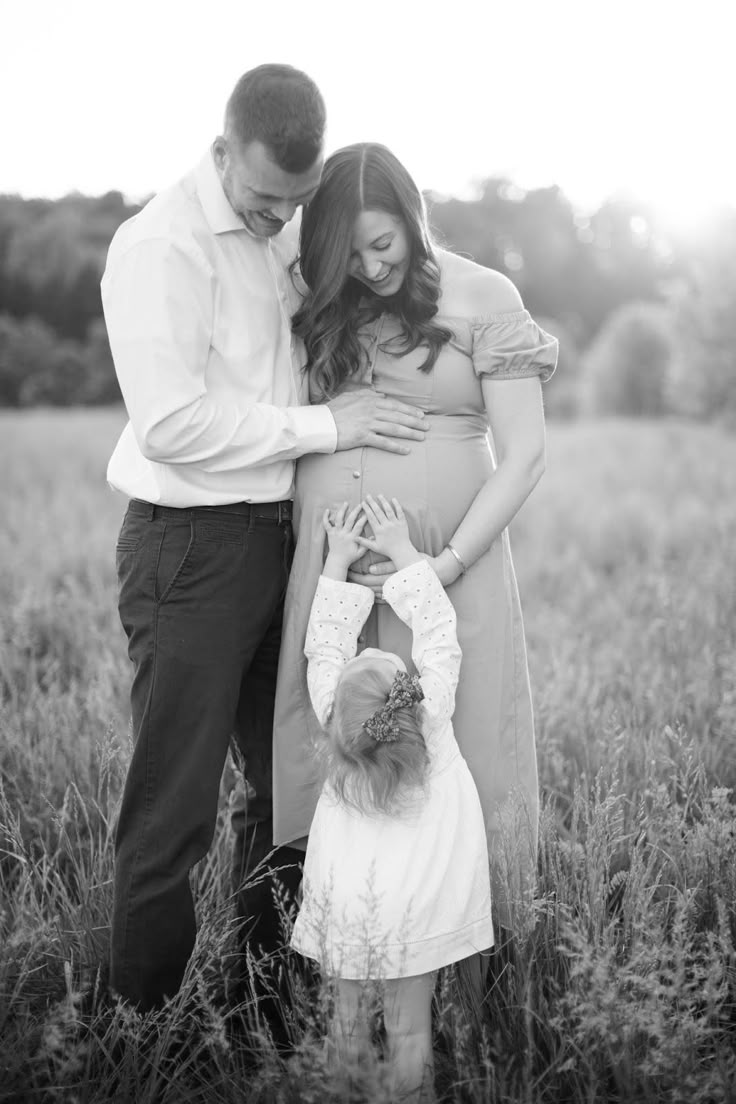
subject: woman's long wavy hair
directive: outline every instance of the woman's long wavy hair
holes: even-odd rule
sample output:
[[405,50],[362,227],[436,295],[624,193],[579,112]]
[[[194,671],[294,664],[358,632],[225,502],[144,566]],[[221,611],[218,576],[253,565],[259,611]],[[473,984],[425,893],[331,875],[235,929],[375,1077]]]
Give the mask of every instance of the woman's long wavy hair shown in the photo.
[[363,724],[377,710],[386,704],[394,677],[384,666],[367,661],[346,670],[338,683],[332,711],[325,727],[326,741],[325,777],[339,801],[364,813],[399,814],[413,807],[424,786],[428,762],[427,748],[417,718],[417,705],[401,708],[394,714],[401,735],[393,742],[378,741],[364,729]]
[[[440,272],[429,230],[423,197],[407,170],[385,146],[373,143],[360,143],[341,148],[326,161],[319,190],[304,211],[301,227],[298,265],[308,293],[292,321],[293,330],[305,343],[312,396],[324,401],[334,396],[344,382],[362,371],[368,356],[358,337],[358,329],[387,310],[398,319],[402,333],[384,346],[386,351],[401,356],[424,344],[429,352],[420,370],[430,372],[443,345],[451,339],[453,332],[435,322],[440,291]],[[400,290],[393,296],[380,297],[348,273],[356,218],[365,210],[384,212],[403,220],[410,246],[410,262]]]

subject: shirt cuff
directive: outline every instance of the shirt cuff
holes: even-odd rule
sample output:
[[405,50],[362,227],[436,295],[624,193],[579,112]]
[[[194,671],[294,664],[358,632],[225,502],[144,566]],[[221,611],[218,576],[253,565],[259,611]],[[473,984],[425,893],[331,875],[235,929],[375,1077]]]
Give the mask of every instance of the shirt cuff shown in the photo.
[[372,589],[359,584],[331,579],[323,574],[319,576],[316,594],[331,594],[336,596],[347,595],[360,603],[361,608],[366,607],[368,611],[374,603],[374,594]]
[[304,453],[316,452],[321,453],[332,453],[336,451],[337,441],[337,430],[333,415],[324,403],[311,406],[292,407],[293,427]]
[[392,605],[401,597],[417,586],[421,587],[428,591],[436,591],[438,586],[443,593],[445,589],[441,584],[434,568],[425,560],[417,560],[388,577],[383,586],[383,598]]
[[438,576],[427,560],[423,558],[392,574],[383,586],[383,597],[389,599],[406,591],[413,581],[417,581],[419,585],[434,589],[437,585],[441,587]]

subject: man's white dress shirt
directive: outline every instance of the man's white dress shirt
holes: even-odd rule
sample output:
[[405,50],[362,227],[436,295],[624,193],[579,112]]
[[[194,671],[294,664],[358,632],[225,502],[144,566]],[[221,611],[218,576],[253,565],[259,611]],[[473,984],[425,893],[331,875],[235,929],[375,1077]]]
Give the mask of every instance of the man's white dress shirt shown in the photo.
[[287,268],[296,252],[295,228],[290,224],[276,238],[264,239],[253,236],[228,203],[209,151],[194,171],[177,184],[153,198],[141,212],[120,226],[112,241],[102,282],[104,314],[117,375],[130,419],[112,455],[107,472],[109,484],[131,497],[175,507],[284,500],[293,494],[294,460],[306,452],[334,452],[338,440],[334,420],[327,406],[308,406],[303,349],[291,334],[290,318],[299,300]]

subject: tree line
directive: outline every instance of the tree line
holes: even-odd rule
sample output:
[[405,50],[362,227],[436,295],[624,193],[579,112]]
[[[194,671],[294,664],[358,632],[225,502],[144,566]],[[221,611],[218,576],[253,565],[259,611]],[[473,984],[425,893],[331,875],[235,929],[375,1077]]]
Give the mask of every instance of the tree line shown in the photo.
[[[629,200],[610,200],[591,213],[580,213],[557,186],[526,191],[505,178],[486,179],[472,200],[427,195],[432,224],[441,244],[507,274],[519,288],[529,310],[561,343],[560,369],[545,391],[549,414],[569,417],[585,413],[658,414],[675,412],[691,416],[736,419],[736,213],[725,214],[695,244],[663,233],[652,211]],[[120,398],[102,318],[99,283],[109,242],[118,225],[140,209],[114,190],[98,198],[74,194],[55,201],[0,195],[0,406],[105,404]]]

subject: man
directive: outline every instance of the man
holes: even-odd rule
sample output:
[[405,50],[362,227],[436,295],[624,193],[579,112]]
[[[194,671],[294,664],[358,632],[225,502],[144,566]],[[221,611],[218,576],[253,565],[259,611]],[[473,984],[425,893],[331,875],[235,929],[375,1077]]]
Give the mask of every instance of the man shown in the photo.
[[[104,312],[118,378],[130,418],[109,463],[108,480],[131,499],[116,547],[121,613],[134,670],[131,698],[135,745],[123,795],[117,834],[110,979],[112,989],[146,1010],[178,990],[195,939],[195,919],[188,872],[212,844],[219,786],[231,732],[236,732],[254,797],[248,804],[246,824],[251,866],[271,849],[271,726],[283,599],[292,551],[291,506],[294,460],[302,454],[369,445],[404,454],[422,434],[422,412],[365,390],[341,396],[324,406],[308,407],[299,349],[289,330],[294,295],[287,268],[296,246],[282,229],[317,190],[321,173],[325,114],[320,92],[306,75],[285,65],[263,65],[243,75],[227,103],[224,130],[195,170],[120,227],[112,242],[102,283]],[[262,883],[249,904],[254,940],[268,944],[270,886]],[[282,847],[272,861],[278,866],[296,855]]]

